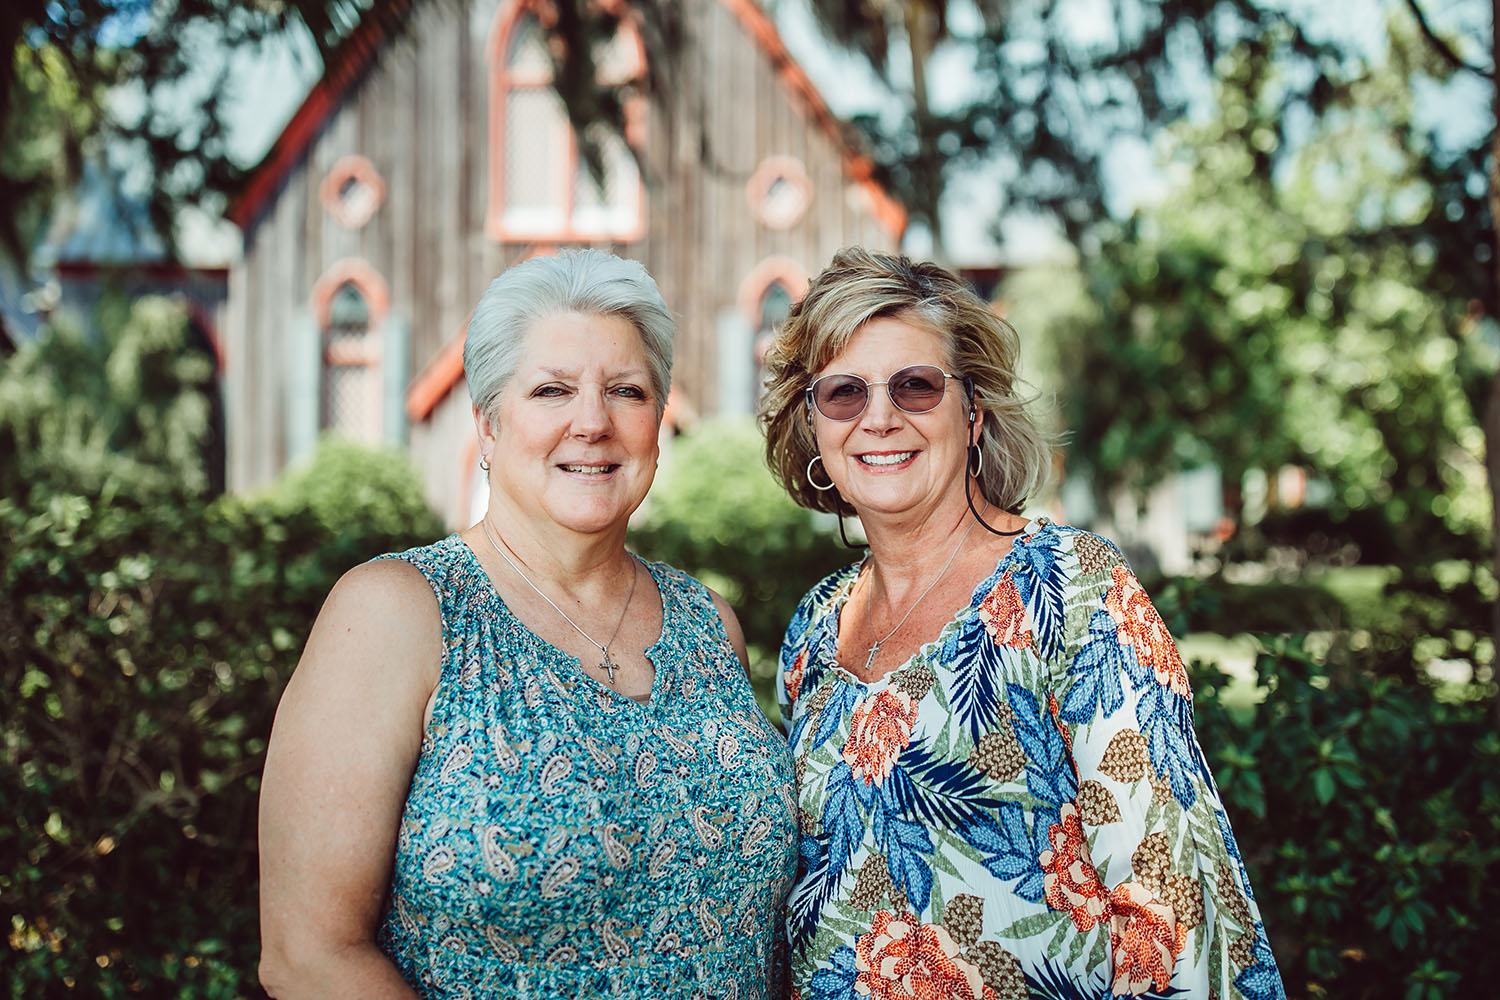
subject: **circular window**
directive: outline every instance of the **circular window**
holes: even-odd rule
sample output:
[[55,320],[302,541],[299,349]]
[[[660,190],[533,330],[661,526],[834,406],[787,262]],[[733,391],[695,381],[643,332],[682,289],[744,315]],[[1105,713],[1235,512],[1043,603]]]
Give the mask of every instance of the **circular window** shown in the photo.
[[813,186],[802,163],[793,156],[770,156],[761,162],[747,185],[747,197],[760,222],[771,229],[785,229],[794,225],[805,215],[813,200]]
[[370,162],[362,156],[352,155],[341,158],[330,170],[320,188],[320,199],[328,212],[339,224],[349,229],[357,229],[366,224],[382,204],[385,191],[383,181]]

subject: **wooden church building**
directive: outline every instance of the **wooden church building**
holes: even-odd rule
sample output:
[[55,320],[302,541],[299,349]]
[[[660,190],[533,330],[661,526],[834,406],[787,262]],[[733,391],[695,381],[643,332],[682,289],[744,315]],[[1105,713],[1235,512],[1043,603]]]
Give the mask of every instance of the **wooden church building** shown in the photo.
[[[789,54],[768,16],[751,0],[684,0],[686,44],[665,98],[630,97],[624,139],[602,131],[603,183],[581,163],[566,111],[552,88],[543,5],[535,0],[475,0],[467,5],[418,4],[399,38],[362,27],[341,47],[229,211],[244,236],[244,255],[231,267],[218,332],[223,373],[227,487],[237,491],[266,484],[329,432],[405,448],[423,475],[429,501],[453,526],[473,517],[480,482],[461,353],[469,312],[492,277],[522,259],[568,246],[594,246],[643,261],[679,321],[668,420],[681,427],[708,416],[752,413],[766,334],[838,247],[853,243],[894,250],[902,238],[906,212],[871,177],[871,167]],[[596,57],[606,82],[628,85],[647,73],[640,32],[626,17],[617,36]]]

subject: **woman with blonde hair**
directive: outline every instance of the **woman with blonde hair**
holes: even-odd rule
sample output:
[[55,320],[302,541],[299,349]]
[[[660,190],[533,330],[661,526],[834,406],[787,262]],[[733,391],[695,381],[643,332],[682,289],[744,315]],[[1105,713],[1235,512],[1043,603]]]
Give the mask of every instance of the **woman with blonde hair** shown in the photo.
[[1284,992],[1222,804],[1193,732],[1188,676],[1164,624],[1115,546],[1097,535],[1022,513],[1050,464],[1051,447],[1027,411],[1017,383],[1018,337],[961,279],[937,265],[852,248],[839,252],[793,309],[768,356],[768,388],[761,410],[771,468],[798,504],[839,515],[858,515],[870,553],[808,592],[787,629],[777,681],[783,717],[789,721],[801,823],[801,859],[786,918],[793,994],[803,1000],[1146,996],[1280,998]]

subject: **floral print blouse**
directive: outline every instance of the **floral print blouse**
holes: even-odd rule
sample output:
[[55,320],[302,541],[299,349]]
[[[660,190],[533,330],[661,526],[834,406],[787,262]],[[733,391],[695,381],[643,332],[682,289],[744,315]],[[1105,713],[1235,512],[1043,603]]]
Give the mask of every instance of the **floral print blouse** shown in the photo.
[[468,545],[456,536],[397,555],[422,571],[440,603],[444,646],[437,692],[399,828],[390,893],[378,943],[421,997],[481,1000],[632,997],[739,1000],[779,996],[784,957],[779,924],[796,861],[791,765],[785,741],[760,710],[709,593],[699,582],[663,564],[648,565],[664,604],[661,638],[645,651],[657,669],[649,703],[637,703],[582,673],[576,660],[532,634],[504,605]]
[[1193,731],[1188,675],[1162,620],[1114,546],[1097,535],[1037,519],[951,621],[904,665],[865,685],[835,663],[840,616],[859,572],[857,564],[832,575],[806,595],[787,631],[777,679],[782,710],[790,724],[801,821],[800,864],[787,911],[792,996],[798,1000],[984,1000],[1134,996],[1267,1000],[1284,992],[1230,827]]

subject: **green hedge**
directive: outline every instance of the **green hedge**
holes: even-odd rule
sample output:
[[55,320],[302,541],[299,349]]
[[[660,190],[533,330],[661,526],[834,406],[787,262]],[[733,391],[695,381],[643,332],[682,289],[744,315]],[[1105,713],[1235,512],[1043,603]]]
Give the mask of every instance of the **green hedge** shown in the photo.
[[264,496],[211,500],[203,457],[211,432],[202,388],[214,376],[211,361],[191,347],[181,304],[151,298],[111,310],[98,336],[58,329],[2,363],[0,391],[0,687],[7,692],[0,744],[0,906],[9,940],[0,972],[4,995],[217,998],[259,995],[254,971],[258,946],[256,816],[259,775],[274,709],[322,599],[340,573],[375,554],[430,540],[442,532],[405,457],[326,441],[310,462]]
[[1342,663],[1338,681],[1297,639],[1268,639],[1255,667],[1266,697],[1250,718],[1229,709],[1219,695],[1228,678],[1200,664],[1194,671],[1198,731],[1234,826],[1290,996],[1366,1000],[1396,997],[1414,1000],[1486,995],[1500,979],[1500,953],[1490,939],[1500,905],[1500,740],[1482,696],[1449,703],[1428,686]]
[[422,507],[414,474],[405,490],[376,493],[367,488],[402,457],[376,454],[354,462],[347,446],[332,446],[337,463],[313,465],[296,483],[350,498],[331,521],[279,493],[259,500],[140,504],[128,498],[54,494],[40,511],[0,501],[0,684],[14,695],[0,747],[0,813],[14,818],[0,828],[0,882],[11,952],[2,977],[10,997],[38,996],[65,983],[86,995],[215,998],[255,995],[254,967],[258,945],[255,834],[259,775],[274,709],[322,599],[342,571],[375,554],[430,540],[441,533],[436,518]]

